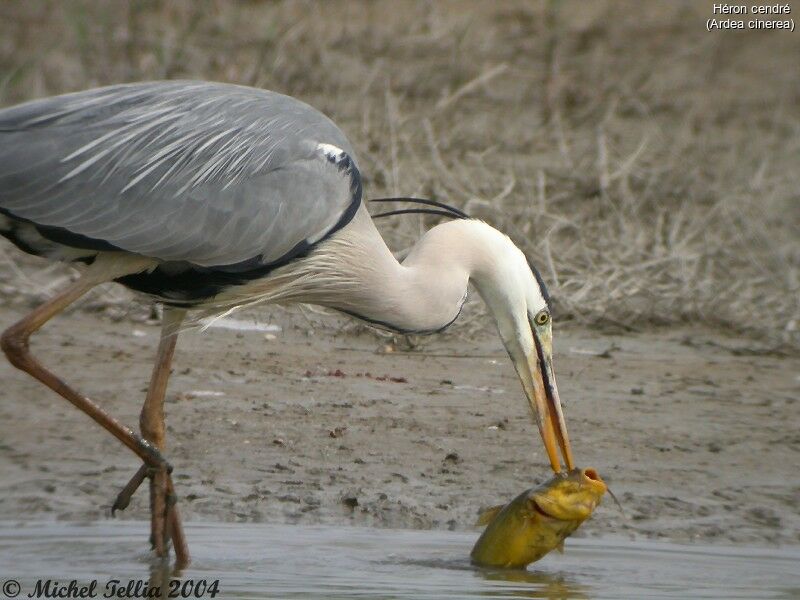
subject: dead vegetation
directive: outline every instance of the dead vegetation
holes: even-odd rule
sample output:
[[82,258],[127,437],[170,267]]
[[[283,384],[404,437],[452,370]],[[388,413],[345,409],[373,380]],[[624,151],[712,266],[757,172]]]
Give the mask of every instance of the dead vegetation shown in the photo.
[[[796,67],[800,37],[788,32],[707,33],[704,26],[711,3],[565,2],[186,2],[29,1],[0,5],[0,104],[6,105],[36,97],[124,81],[170,78],[212,79],[266,87],[296,96],[330,114],[356,145],[368,196],[422,195],[451,202],[505,230],[536,259],[558,303],[558,318],[629,327],[697,320],[761,337],[771,345],[799,345],[800,73]],[[46,294],[66,271],[26,258],[7,244],[0,246],[0,297],[13,303]],[[382,226],[394,247],[408,246],[430,222],[413,217],[383,221]],[[467,335],[486,325],[481,304],[473,300],[456,334]],[[128,296],[116,289],[93,301],[125,306]]]

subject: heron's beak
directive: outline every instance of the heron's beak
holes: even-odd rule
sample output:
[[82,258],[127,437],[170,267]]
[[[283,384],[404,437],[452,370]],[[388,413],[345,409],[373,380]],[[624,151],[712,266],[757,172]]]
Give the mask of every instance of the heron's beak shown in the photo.
[[570,444],[552,365],[552,339],[550,335],[540,337],[535,328],[531,328],[536,348],[529,355],[525,352],[513,353],[511,356],[534,415],[553,471],[557,473],[561,471],[561,462],[558,451],[559,446],[567,469],[571,470],[575,468]]

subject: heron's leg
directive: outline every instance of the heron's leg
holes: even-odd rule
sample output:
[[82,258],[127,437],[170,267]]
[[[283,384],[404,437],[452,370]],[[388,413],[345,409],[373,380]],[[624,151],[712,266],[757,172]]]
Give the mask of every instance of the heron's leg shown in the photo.
[[59,294],[44,303],[6,330],[0,337],[0,346],[11,364],[17,368],[26,372],[63,397],[90,417],[136,454],[150,467],[172,470],[168,463],[156,447],[108,414],[88,397],[71,387],[58,376],[40,363],[32,354],[29,347],[29,337],[48,321],[82,296],[101,281],[87,275],[75,282]]
[[[147,395],[140,416],[140,427],[142,435],[163,453],[165,447],[164,399],[177,340],[179,327],[186,313],[184,309],[165,307],[160,341]],[[151,527],[152,542],[158,556],[166,556],[166,536],[176,533],[175,547],[177,562],[188,564],[188,554],[174,498],[174,491],[170,477],[166,469],[158,467],[150,471]]]
[[177,498],[175,494],[173,483],[169,472],[167,475],[166,497],[167,507],[165,528],[172,540],[176,558],[176,568],[181,569],[189,565],[191,560],[177,504]]
[[[167,555],[166,540],[167,536],[172,538],[178,565],[186,565],[189,561],[188,549],[183,533],[170,474],[164,469],[152,468],[145,464],[136,473],[119,494],[112,507],[112,514],[117,510],[124,510],[128,505],[132,496],[146,477],[150,477],[151,527],[151,541],[158,556]],[[140,415],[140,425],[142,436],[163,452],[165,447],[164,400],[179,328],[186,311],[182,309],[165,307],[160,341],[147,394]]]

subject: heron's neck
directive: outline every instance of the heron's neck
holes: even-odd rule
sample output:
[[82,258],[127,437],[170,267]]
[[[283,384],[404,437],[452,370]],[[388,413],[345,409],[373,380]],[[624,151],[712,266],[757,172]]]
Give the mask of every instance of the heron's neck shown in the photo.
[[345,292],[322,303],[366,320],[395,330],[413,332],[434,332],[448,326],[458,315],[465,299],[470,277],[470,256],[473,251],[466,240],[461,243],[458,235],[435,235],[436,228],[427,233],[412,249],[402,263],[395,259],[363,206],[352,222],[330,239],[331,253],[344,258],[335,264],[344,283]]

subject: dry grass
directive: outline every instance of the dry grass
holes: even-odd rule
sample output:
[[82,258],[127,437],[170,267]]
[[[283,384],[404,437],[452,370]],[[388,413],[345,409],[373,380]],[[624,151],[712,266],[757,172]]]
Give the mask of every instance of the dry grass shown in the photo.
[[[692,2],[504,2],[499,4],[454,2],[186,2],[8,2],[0,5],[0,103],[5,105],[35,97],[123,81],[169,78],[201,78],[262,86],[300,97],[332,116],[352,139],[359,153],[368,195],[420,194],[453,202],[505,230],[536,257],[558,303],[559,317],[628,327],[697,320],[761,336],[772,345],[799,345],[800,183],[800,35],[781,32],[707,33],[704,26],[711,4]],[[5,246],[0,247],[0,291],[9,301],[43,291],[56,275]],[[411,243],[423,228],[423,221],[411,217],[382,223],[387,236],[397,248]],[[473,301],[458,334],[474,333],[482,307]]]

